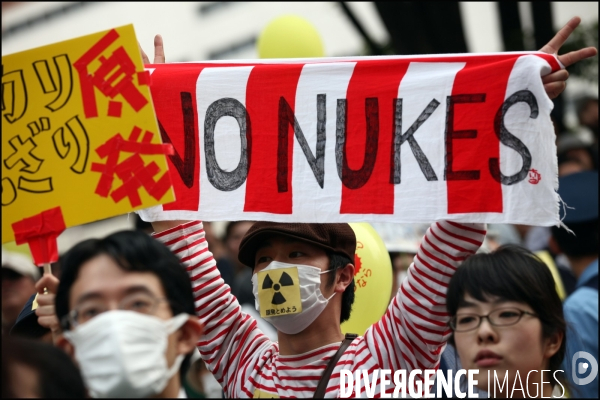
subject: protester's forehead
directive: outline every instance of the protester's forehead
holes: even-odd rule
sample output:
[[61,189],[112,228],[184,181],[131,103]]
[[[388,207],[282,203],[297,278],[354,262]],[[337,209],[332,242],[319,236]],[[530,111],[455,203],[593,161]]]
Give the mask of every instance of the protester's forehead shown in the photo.
[[70,301],[71,305],[75,304],[83,296],[89,296],[90,294],[107,299],[118,299],[126,295],[131,292],[132,288],[145,289],[150,293],[158,297],[165,297],[165,292],[158,276],[152,272],[130,271],[125,270],[121,267],[109,256],[105,254],[101,254],[85,262],[80,268],[77,277],[72,286],[70,292]]
[[496,308],[505,306],[510,307],[516,306],[530,308],[527,304],[521,301],[513,300],[499,296],[486,293],[482,293],[483,300],[478,299],[471,295],[470,293],[466,292],[463,297],[459,305],[460,308],[465,308],[492,307]]

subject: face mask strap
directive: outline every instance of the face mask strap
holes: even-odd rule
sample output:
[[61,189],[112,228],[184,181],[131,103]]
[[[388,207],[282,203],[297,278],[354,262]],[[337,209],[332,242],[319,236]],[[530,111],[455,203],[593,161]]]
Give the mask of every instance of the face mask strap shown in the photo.
[[176,358],[173,363],[173,364],[169,369],[167,373],[168,378],[167,382],[168,384],[168,380],[172,378],[179,370],[182,363],[186,355],[182,354],[181,354],[176,357]]
[[320,272],[319,275],[325,274],[331,272],[337,271],[338,268],[333,268],[335,269],[328,269],[330,270]]
[[167,330],[168,334],[170,334],[176,331],[184,325],[188,319],[190,315],[184,312],[175,316],[168,321],[168,325]]
[[[184,312],[177,315],[171,319],[168,323],[169,325],[167,329],[168,334],[171,334],[176,331],[185,324],[190,315]],[[179,354],[175,359],[172,366],[169,369],[166,374],[167,377],[165,385],[169,383],[168,382],[179,370],[184,359],[186,355],[184,354]],[[163,391],[164,387],[159,389],[158,391]]]
[[[323,271],[318,274],[321,275],[331,272],[334,272],[341,268],[338,267],[337,268],[326,270],[328,271]],[[334,292],[328,299],[327,297],[327,302],[328,302],[335,296],[336,292]]]

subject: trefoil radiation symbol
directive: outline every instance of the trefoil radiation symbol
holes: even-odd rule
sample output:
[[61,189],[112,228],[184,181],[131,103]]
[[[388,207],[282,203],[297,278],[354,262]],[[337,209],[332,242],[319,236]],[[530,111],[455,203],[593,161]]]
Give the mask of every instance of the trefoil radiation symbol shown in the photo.
[[271,303],[275,305],[279,305],[285,303],[287,300],[280,292],[281,287],[286,286],[294,286],[293,280],[291,276],[285,272],[283,272],[278,283],[274,283],[268,274],[266,276],[263,282],[262,289],[273,289],[274,291],[273,297]]

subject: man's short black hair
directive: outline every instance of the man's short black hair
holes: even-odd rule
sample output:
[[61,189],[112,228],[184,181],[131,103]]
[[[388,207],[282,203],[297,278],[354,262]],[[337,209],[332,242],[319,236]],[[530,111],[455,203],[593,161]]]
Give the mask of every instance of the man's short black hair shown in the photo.
[[[64,255],[61,261],[62,271],[60,283],[57,291],[55,303],[57,316],[61,323],[69,311],[70,290],[77,278],[82,265],[94,258],[101,255],[108,255],[122,270],[130,272],[150,272],[157,276],[162,286],[174,316],[183,312],[195,315],[194,297],[189,277],[179,260],[166,246],[142,231],[121,231],[112,234],[103,239],[88,239],[77,244]],[[190,354],[185,359],[180,370],[185,371],[189,365]],[[62,328],[69,329],[68,322]]]
[[[342,305],[340,319],[340,324],[348,320],[350,316],[355,297],[355,283],[353,278],[351,282],[346,288],[342,296]],[[355,264],[345,255],[331,252],[327,252],[329,259],[329,270],[334,270],[345,267],[348,264]],[[328,278],[327,286],[333,285],[336,274],[330,273]]]

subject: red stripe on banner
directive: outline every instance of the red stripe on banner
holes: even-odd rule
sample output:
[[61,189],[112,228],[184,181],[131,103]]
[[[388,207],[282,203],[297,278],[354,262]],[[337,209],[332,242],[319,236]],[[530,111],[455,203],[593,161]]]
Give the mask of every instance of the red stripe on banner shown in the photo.
[[399,85],[408,68],[409,62],[387,61],[380,60],[376,61],[361,61],[357,63],[348,87],[347,94],[345,159],[348,167],[342,169],[342,195],[340,213],[345,214],[361,213],[382,214],[394,214],[394,187],[390,180],[390,164],[392,160],[391,154],[394,126],[394,101],[398,96]]
[[489,159],[500,157],[500,143],[494,131],[494,119],[505,99],[508,80],[517,57],[500,60],[491,57],[481,56],[468,60],[466,65],[456,76],[452,92],[452,97],[447,103],[446,128],[446,170],[445,177],[447,181],[448,213],[502,212],[503,208],[501,184],[492,178],[489,168]]
[[552,72],[554,72],[561,69],[560,65],[555,55],[543,53],[540,53],[535,55],[541,58],[542,58],[549,63],[550,67],[552,68]]
[[[253,68],[248,81],[246,92],[246,107],[250,120],[249,128],[253,131],[251,144],[249,168],[246,186],[244,212],[266,212],[278,214],[292,214],[292,176],[294,132],[292,124],[287,124],[287,164],[288,168],[287,184],[278,185],[277,177],[278,157],[285,157],[286,155],[278,153],[279,141],[279,112],[281,96],[293,111],[295,107],[296,90],[303,64],[294,64],[290,65],[258,65]],[[285,185],[285,191],[279,191]]]
[[173,185],[176,201],[163,205],[163,210],[185,210],[198,211],[200,188],[199,168],[200,164],[198,120],[196,98],[196,84],[199,74],[206,65],[184,65],[180,64],[162,65],[151,74],[151,90],[163,143],[172,143],[174,150],[174,154],[167,156],[170,178]]

